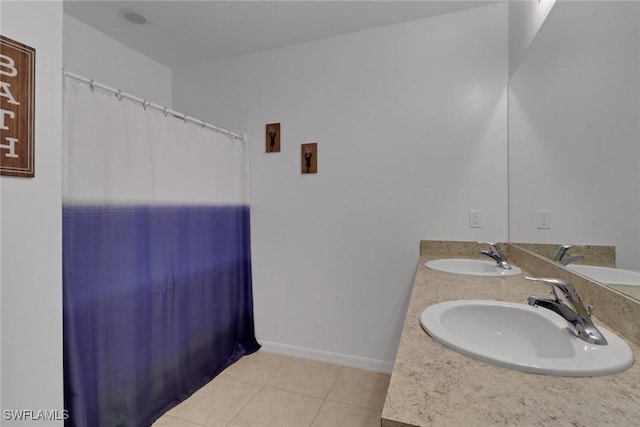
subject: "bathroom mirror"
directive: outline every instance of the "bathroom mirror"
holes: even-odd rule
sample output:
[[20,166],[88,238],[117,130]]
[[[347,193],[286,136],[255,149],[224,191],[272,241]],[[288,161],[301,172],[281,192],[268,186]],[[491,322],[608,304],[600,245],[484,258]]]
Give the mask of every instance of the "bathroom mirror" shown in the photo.
[[509,84],[509,236],[511,242],[615,246],[616,267],[640,272],[640,3],[621,1],[560,1],[554,6],[511,78]]

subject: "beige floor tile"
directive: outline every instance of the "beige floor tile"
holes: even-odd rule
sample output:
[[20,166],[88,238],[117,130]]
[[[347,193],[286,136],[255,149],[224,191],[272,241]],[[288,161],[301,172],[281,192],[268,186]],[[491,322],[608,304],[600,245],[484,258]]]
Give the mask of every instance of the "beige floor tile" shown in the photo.
[[324,400],[315,398],[268,387],[264,387],[240,412],[228,425],[230,427],[309,427],[321,406]]
[[[199,424],[173,417],[167,414],[165,414],[152,425],[152,427],[203,427],[203,425]],[[219,426],[222,427],[226,426],[226,424]]]
[[191,397],[169,411],[168,415],[208,426],[211,424],[230,421],[256,394],[262,386],[239,381],[234,381],[218,378],[215,379],[196,392]]
[[286,356],[260,351],[243,357],[220,373],[217,378],[241,381],[262,385],[266,384],[284,365],[290,358]]
[[390,375],[345,367],[340,373],[327,397],[328,400],[381,411],[383,407],[390,378]]
[[334,383],[342,367],[337,365],[303,359],[291,358],[285,365],[267,384],[270,387],[293,392],[324,399]]
[[359,427],[379,427],[381,422],[381,416],[379,411],[367,408],[357,407],[327,400],[322,406],[318,414],[310,427],[334,427],[338,426]]
[[154,423],[153,427],[305,427],[341,426],[350,427],[380,426],[380,416],[390,376],[336,365],[262,352],[258,352],[249,356],[245,356],[184,402],[170,411]]

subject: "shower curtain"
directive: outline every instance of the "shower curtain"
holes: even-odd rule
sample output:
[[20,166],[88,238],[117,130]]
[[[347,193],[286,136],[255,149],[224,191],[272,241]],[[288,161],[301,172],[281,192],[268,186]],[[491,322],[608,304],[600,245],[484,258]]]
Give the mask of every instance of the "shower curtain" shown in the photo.
[[238,358],[259,349],[254,333],[249,232],[248,178],[246,144],[195,124],[187,123],[137,103],[91,87],[66,77],[64,84],[63,222],[64,356],[65,407],[69,415],[65,425],[91,427],[147,427],[161,414],[190,395]]

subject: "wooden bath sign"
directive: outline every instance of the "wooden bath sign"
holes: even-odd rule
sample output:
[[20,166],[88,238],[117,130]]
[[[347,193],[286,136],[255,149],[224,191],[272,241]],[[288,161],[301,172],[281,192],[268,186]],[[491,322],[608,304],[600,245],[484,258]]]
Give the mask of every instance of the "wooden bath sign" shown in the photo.
[[21,177],[34,177],[34,147],[35,73],[35,49],[6,37],[0,35],[0,175],[5,175]]

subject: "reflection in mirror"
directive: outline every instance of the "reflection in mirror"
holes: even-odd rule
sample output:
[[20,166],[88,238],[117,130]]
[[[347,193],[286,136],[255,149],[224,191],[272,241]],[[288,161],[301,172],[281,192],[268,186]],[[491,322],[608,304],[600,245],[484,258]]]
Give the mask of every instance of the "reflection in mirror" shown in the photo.
[[573,265],[568,265],[567,268],[577,273],[602,283],[613,287],[620,291],[625,293],[637,299],[640,299],[640,272],[629,270],[600,266],[575,264]]
[[[551,258],[560,244],[577,242],[584,246],[573,248],[573,253],[583,253],[585,247],[602,246],[615,246],[615,254],[610,267],[640,271],[640,119],[640,2],[582,1],[557,1],[509,82],[509,232],[511,242],[553,243],[544,255]],[[585,258],[573,264],[604,265],[585,254]]]
[[541,255],[564,266],[574,272],[613,288],[627,295],[640,301],[640,272],[616,268],[616,252],[614,246],[592,245],[567,245],[520,243],[513,243],[530,251]]
[[537,253],[566,266],[567,265],[583,264],[606,267],[616,267],[616,251],[614,246],[598,245],[568,245],[529,243],[514,243],[519,246],[533,252]]

